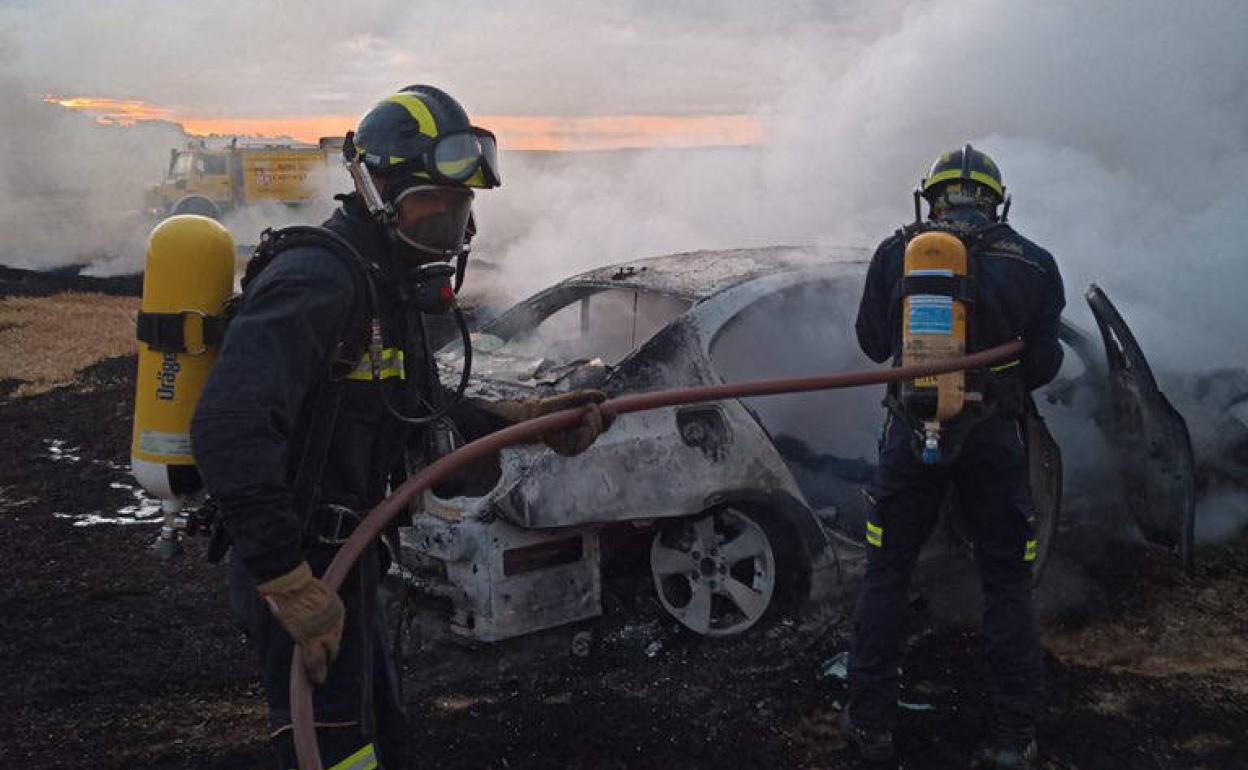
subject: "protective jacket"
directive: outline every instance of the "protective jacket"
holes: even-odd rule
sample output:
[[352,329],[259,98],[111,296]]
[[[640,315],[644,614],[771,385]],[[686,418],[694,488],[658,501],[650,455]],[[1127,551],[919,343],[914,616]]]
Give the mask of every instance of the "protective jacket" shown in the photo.
[[[997,223],[980,230],[979,245],[970,252],[978,300],[971,311],[970,324],[972,338],[968,353],[986,349],[1021,337],[1026,345],[1019,370],[1024,386],[1029,390],[1050,382],[1057,374],[1064,356],[1058,337],[1060,316],[1065,305],[1064,286],[1054,259],[1047,251],[1017,233],[1007,223]],[[860,348],[876,363],[900,357],[903,325],[901,296],[906,233],[903,229],[883,241],[877,248],[870,263],[856,324]]]
[[[854,619],[849,662],[849,714],[853,724],[873,730],[892,730],[899,690],[900,645],[911,577],[922,547],[933,530],[952,484],[961,519],[972,541],[985,596],[984,629],[990,672],[990,694],[995,730],[1029,741],[1043,693],[1041,658],[1031,599],[1032,564],[1037,554],[1024,415],[996,402],[966,420],[966,410],[948,424],[963,419],[949,462],[926,464],[914,450],[914,430],[891,407],[882,432],[877,469],[865,491],[871,503],[865,528],[867,563]],[[969,320],[969,350],[981,350],[1021,337],[1027,345],[1017,366],[1009,367],[1028,391],[1053,380],[1064,357],[1057,337],[1065,290],[1053,257],[1000,222],[963,233],[970,252],[974,297]],[[856,326],[861,349],[877,363],[901,355],[902,344],[902,278],[907,229],[881,242],[870,265]],[[984,389],[984,401],[993,401],[990,388]],[[1017,385],[998,391],[1019,394]]]
[[324,225],[350,241],[366,259],[372,260],[385,350],[382,383],[373,383],[367,361],[339,361],[345,339],[360,325],[361,299],[353,273],[341,257],[321,246],[300,246],[281,252],[246,289],[239,311],[230,324],[217,363],[205,387],[191,430],[194,453],[206,487],[218,502],[220,522],[231,537],[235,553],[258,583],[285,574],[302,562],[305,526],[292,502],[292,484],[312,429],[330,417],[332,406],[316,396],[332,377],[342,378],[327,455],[313,497],[316,502],[335,504],[357,511],[368,509],[383,497],[391,470],[400,463],[407,429],[387,413],[377,388],[387,388],[392,403],[403,404],[402,314],[388,260],[389,245],[352,195]]

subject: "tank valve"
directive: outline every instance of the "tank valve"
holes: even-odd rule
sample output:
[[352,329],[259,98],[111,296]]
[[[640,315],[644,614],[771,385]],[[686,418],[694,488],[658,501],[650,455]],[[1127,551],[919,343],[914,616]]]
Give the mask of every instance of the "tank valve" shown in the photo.
[[183,552],[181,541],[181,528],[178,521],[178,517],[183,508],[183,503],[181,499],[162,499],[161,506],[163,522],[157,539],[152,543],[151,547],[156,557],[164,561],[172,560]]

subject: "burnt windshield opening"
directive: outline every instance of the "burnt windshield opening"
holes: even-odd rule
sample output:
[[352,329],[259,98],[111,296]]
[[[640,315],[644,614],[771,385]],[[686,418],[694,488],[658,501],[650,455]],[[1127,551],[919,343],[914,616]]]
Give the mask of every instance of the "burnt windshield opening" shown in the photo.
[[[533,299],[473,335],[474,375],[532,386],[552,386],[559,390],[600,386],[612,368],[691,307],[689,301],[682,298],[630,288],[570,287],[565,291]],[[440,362],[457,372],[462,365],[462,353],[454,345],[444,348]]]

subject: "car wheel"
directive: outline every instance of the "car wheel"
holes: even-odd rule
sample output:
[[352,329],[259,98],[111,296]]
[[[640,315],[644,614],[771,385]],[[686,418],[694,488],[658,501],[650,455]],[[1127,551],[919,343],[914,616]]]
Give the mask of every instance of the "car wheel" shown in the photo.
[[746,513],[731,507],[722,507],[698,517],[677,522],[657,532],[651,546],[650,567],[658,597],[665,610],[686,627],[699,634],[716,637],[738,634],[754,626],[772,606],[777,586],[776,546],[762,525]]

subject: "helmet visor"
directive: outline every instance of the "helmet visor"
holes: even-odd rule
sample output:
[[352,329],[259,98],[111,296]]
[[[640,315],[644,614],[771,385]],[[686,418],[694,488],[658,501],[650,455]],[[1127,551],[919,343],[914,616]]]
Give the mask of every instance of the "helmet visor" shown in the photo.
[[427,185],[417,185],[402,191],[394,200],[396,234],[405,243],[436,258],[446,259],[454,256],[462,246],[473,200],[473,191],[465,187],[451,187]]

